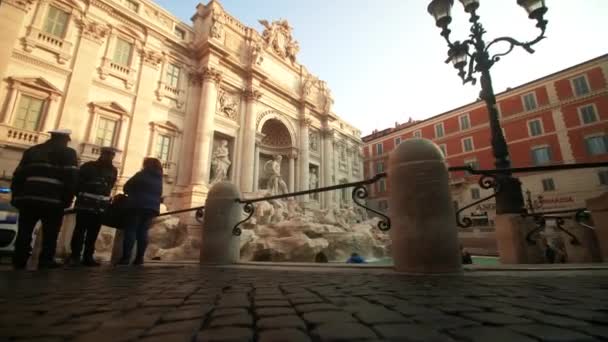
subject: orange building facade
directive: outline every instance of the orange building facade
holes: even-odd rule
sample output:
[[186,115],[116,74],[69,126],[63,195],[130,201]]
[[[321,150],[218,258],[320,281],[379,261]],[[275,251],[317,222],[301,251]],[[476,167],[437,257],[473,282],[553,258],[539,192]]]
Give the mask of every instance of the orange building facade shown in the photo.
[[[497,101],[501,123],[508,145],[513,167],[596,162],[608,162],[608,58],[607,54],[497,94]],[[364,138],[364,169],[366,178],[388,169],[388,156],[400,142],[410,138],[421,137],[434,141],[443,151],[449,166],[471,165],[481,169],[494,169],[488,113],[483,101],[477,101],[421,121],[407,123],[372,133]],[[535,207],[545,209],[560,209],[584,207],[586,200],[608,190],[608,169],[598,168],[515,175],[521,180],[525,196]],[[479,187],[477,178],[462,172],[452,172],[450,181],[454,205],[460,207],[491,194],[491,190],[486,190]],[[384,180],[373,185],[370,192],[370,205],[385,211],[388,207],[388,194],[391,190],[390,184]],[[495,205],[491,200],[464,212],[487,218],[487,224],[492,225]]]

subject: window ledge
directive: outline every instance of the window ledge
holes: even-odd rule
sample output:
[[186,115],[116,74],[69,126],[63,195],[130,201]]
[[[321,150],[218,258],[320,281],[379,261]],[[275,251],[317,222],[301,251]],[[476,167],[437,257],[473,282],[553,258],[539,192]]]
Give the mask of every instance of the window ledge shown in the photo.
[[41,48],[57,55],[57,62],[60,64],[64,64],[72,58],[71,52],[73,44],[69,41],[46,33],[37,28],[29,26],[27,35],[23,39],[24,50],[30,54],[35,48]]
[[99,74],[101,79],[106,80],[108,75],[112,76],[124,81],[126,89],[131,89],[135,82],[135,75],[136,71],[129,66],[125,66],[114,62],[108,57],[103,58],[101,66],[99,68]]
[[0,124],[0,142],[3,144],[19,148],[28,148],[32,146],[43,142],[48,139],[50,135],[47,133],[16,128],[10,125],[4,124]]

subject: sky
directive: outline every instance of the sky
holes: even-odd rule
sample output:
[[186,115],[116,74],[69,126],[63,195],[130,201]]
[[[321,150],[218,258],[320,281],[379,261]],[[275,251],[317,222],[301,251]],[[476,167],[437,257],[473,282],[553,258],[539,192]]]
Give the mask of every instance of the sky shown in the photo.
[[[280,18],[287,19],[293,28],[293,36],[301,44],[298,62],[306,66],[309,71],[328,83],[334,97],[334,112],[361,130],[364,136],[376,129],[381,130],[412,119],[421,120],[475,101],[479,93],[479,85],[463,84],[452,65],[443,63],[447,57],[447,46],[427,9],[428,0],[219,0],[225,10],[248,26],[263,31],[258,19],[276,20]],[[547,38],[534,46],[535,54],[529,54],[522,49],[516,49],[492,67],[493,87],[497,93],[604,54],[608,53],[608,0],[547,0]],[[509,36],[522,41],[533,40],[537,35],[536,21],[528,19],[525,10],[517,5],[516,0],[481,0],[478,13],[487,32],[485,36],[488,41],[496,37]],[[450,28],[452,40],[466,40],[470,27],[468,17],[459,1],[455,1]],[[158,4],[189,24],[199,0],[155,0]],[[495,44],[493,52],[503,52],[508,46]]]

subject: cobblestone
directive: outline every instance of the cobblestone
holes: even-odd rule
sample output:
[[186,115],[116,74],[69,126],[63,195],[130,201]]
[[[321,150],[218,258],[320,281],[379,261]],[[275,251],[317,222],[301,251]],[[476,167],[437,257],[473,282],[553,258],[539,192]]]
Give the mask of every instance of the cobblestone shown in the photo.
[[148,341],[256,341],[260,342],[383,341],[587,341],[608,339],[608,290],[603,284],[608,283],[608,271],[492,273],[479,276],[474,272],[460,276],[416,277],[396,274],[389,271],[359,270],[303,271],[286,268],[280,271],[258,268],[206,268],[173,265],[138,268],[62,269],[43,272],[0,272],[0,341]]

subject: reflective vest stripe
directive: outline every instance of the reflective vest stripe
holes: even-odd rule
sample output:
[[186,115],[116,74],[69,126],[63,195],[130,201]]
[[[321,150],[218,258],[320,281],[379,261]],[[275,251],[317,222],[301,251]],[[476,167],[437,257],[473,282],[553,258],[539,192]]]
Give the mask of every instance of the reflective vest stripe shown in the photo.
[[63,182],[60,181],[56,179],[47,177],[28,177],[27,176],[26,181],[30,181],[41,182],[49,183],[57,185],[63,185]]
[[110,196],[106,196],[89,193],[83,192],[79,194],[82,195],[80,196],[103,201],[108,201],[112,198]]

